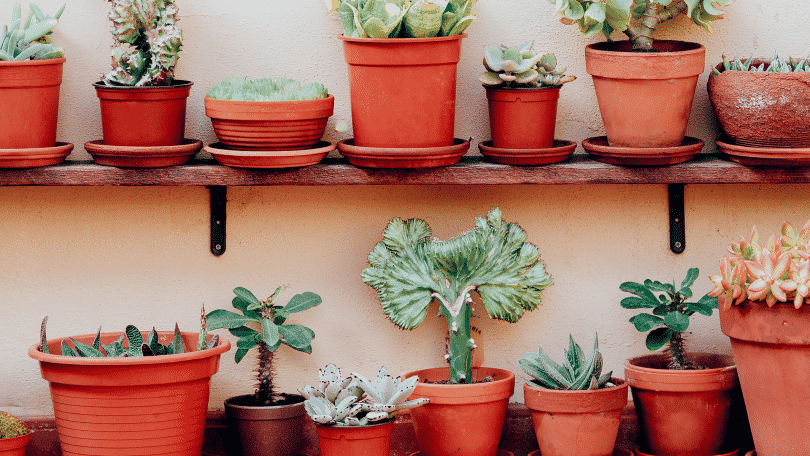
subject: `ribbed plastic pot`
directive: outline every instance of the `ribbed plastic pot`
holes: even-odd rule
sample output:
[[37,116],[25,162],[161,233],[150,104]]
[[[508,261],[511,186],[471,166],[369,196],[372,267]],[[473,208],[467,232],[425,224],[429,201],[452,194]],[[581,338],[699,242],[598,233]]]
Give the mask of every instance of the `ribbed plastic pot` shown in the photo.
[[554,136],[560,87],[543,89],[521,88],[510,89],[486,87],[492,143],[492,147],[507,149],[532,149],[551,148],[554,144]]
[[705,49],[702,44],[668,40],[654,40],[654,48],[659,52],[630,52],[631,45],[629,41],[593,43],[585,47],[586,71],[592,75],[598,103],[610,146],[637,147],[669,147],[682,145],[685,134],[698,78],[705,68]]
[[0,456],[25,456],[27,446],[31,437],[31,432],[22,436],[11,438],[0,439]]
[[103,137],[103,144],[117,146],[134,146],[143,147],[180,145],[184,140],[186,104],[193,83],[188,81],[174,80],[171,86],[130,87],[126,86],[107,86],[100,82],[93,84],[100,102]]
[[0,111],[2,118],[0,125],[0,149],[42,148],[55,146],[59,105],[59,96],[65,58],[58,59],[17,61],[0,61]]
[[445,37],[425,38],[401,38],[387,39],[338,37],[343,41],[344,56],[348,64],[354,144],[360,147],[417,148],[451,146],[454,140],[454,130],[457,64],[460,56],[461,41],[466,35]]
[[622,410],[627,403],[628,383],[623,380],[614,378],[610,380],[617,386],[594,390],[565,391],[545,389],[527,383],[523,385],[525,406],[530,410],[540,452],[544,456],[612,456],[621,421]]
[[[42,377],[49,382],[60,445],[64,456],[132,456],[155,455],[196,456],[201,455],[209,395],[210,377],[218,371],[220,355],[230,349],[230,342],[221,338],[219,344],[211,349],[164,356],[117,358],[87,358],[59,356],[38,351],[39,343],[29,347],[29,356],[39,361]],[[196,347],[198,333],[182,333],[184,347]],[[100,343],[108,344],[118,339],[121,333],[103,333]],[[60,353],[60,339],[51,339],[48,343],[50,353]],[[166,343],[172,339],[174,332],[158,332],[161,343]],[[80,341],[90,345],[95,334],[74,337]]]
[[301,399],[296,403],[274,406],[263,406],[245,405],[251,402],[252,395],[231,397],[225,401],[226,414],[235,430],[240,442],[242,456],[290,456],[296,454],[299,448],[306,414],[303,396],[291,395],[286,397]]
[[237,101],[213,99],[206,96],[204,100],[206,116],[210,117],[216,135],[220,142],[233,149],[240,150],[299,150],[311,147],[319,142],[324,133],[328,119],[333,114],[334,96],[329,94],[327,98],[311,100],[281,101]]
[[320,451],[321,456],[389,456],[390,444],[394,421],[378,425],[345,427],[316,425],[316,431],[319,439]]
[[424,383],[449,380],[449,368],[436,368],[420,370],[406,374],[405,378],[417,375],[420,380],[409,399],[430,398],[429,403],[411,410],[411,415],[419,447],[424,456],[496,456],[505,418],[508,402],[514,391],[515,377],[512,372],[500,369],[482,367],[473,369],[473,380],[482,379],[492,375],[495,381],[489,382],[462,384],[444,384]]

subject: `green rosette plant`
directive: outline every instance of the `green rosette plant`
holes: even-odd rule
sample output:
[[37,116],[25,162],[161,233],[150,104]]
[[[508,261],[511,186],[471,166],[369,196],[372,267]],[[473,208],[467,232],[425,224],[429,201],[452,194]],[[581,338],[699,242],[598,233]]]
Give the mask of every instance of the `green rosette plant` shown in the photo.
[[210,88],[206,94],[209,98],[222,100],[241,101],[287,101],[320,99],[328,97],[328,91],[323,84],[316,82],[304,84],[290,78],[281,78],[275,81],[270,78],[265,78],[254,80],[248,80],[233,76],[224,79]]
[[421,38],[443,36],[454,36],[462,34],[476,18],[472,10],[477,0],[326,0],[327,9],[337,10],[344,30],[344,36],[354,38]]
[[751,57],[744,61],[740,59],[730,60],[723,56],[722,69],[713,68],[712,72],[715,76],[719,76],[722,72],[727,71],[758,72],[791,73],[806,72],[810,71],[810,66],[807,59],[795,59],[791,58],[785,59],[780,58],[777,54],[770,62],[763,62],[758,65],[753,65],[754,59]]
[[0,61],[15,61],[55,59],[64,57],[64,50],[52,44],[49,36],[58,23],[66,5],[65,3],[53,16],[45,15],[37,5],[29,4],[30,11],[26,19],[22,22],[21,11],[21,6],[18,2],[13,8],[10,25],[4,25],[0,32]]
[[532,49],[534,41],[530,40],[516,47],[496,46],[486,46],[483,62],[486,72],[479,76],[479,81],[487,87],[522,88],[550,88],[559,87],[568,82],[575,80],[576,76],[565,76],[566,68],[556,70],[557,62],[555,55],[550,53],[542,55],[538,54]]
[[559,364],[552,360],[540,346],[537,353],[528,352],[517,362],[523,370],[534,379],[529,383],[540,388],[558,390],[594,390],[616,385],[611,384],[612,371],[602,374],[603,364],[603,358],[598,348],[598,338],[596,334],[590,354],[586,357],[582,349],[569,333],[569,348],[564,353],[563,363]]

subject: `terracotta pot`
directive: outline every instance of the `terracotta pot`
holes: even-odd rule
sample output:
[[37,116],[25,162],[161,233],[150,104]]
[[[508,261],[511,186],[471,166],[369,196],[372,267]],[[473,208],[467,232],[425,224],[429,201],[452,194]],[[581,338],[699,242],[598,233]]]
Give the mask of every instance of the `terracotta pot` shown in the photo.
[[316,425],[316,430],[319,440],[321,456],[389,456],[390,444],[394,421],[385,423],[376,425],[348,427]]
[[354,144],[361,147],[406,148],[419,148],[452,146],[454,139],[455,99],[456,89],[456,69],[460,54],[461,41],[466,35],[448,37],[379,39],[338,37],[343,41],[344,56],[348,64]]
[[[208,405],[210,377],[218,371],[220,355],[230,349],[230,342],[221,338],[218,346],[211,349],[166,356],[117,358],[91,358],[69,357],[39,352],[37,343],[29,348],[29,356],[39,361],[42,377],[49,382],[60,444],[63,456],[94,455],[139,456],[150,454],[164,454],[197,456],[201,454]],[[183,332],[184,347],[196,347],[198,334]],[[108,344],[118,339],[121,333],[103,333],[100,343]],[[60,353],[61,339],[52,339],[47,342],[51,353]],[[161,343],[172,340],[173,332],[158,332]],[[95,334],[74,337],[80,341],[90,345]]]
[[25,456],[27,446],[31,437],[30,431],[29,433],[21,436],[12,438],[0,439],[0,456]]
[[779,303],[772,307],[760,302],[746,301],[727,310],[720,308],[721,330],[729,337],[739,373],[740,380],[757,456],[810,455],[810,396],[804,393],[810,386],[810,378],[806,375],[810,370],[810,306],[803,306],[797,310],[790,304]]
[[0,125],[0,149],[44,148],[55,146],[59,105],[60,88],[65,58],[42,60],[31,60],[18,62],[0,61],[0,111],[2,118]]
[[438,368],[419,370],[405,374],[406,378],[415,375],[419,376],[419,382],[410,399],[425,397],[430,399],[429,404],[410,410],[419,448],[424,456],[495,456],[498,452],[498,446],[503,427],[508,401],[514,391],[515,376],[512,372],[498,368],[473,368],[473,381],[492,375],[495,381],[491,382],[466,384],[434,384],[425,382],[446,381],[449,377],[449,368]]
[[240,150],[297,150],[309,148],[319,142],[324,133],[328,119],[333,114],[334,96],[329,94],[325,99],[268,102],[220,100],[204,97],[206,115],[210,117],[216,135],[220,142],[233,149]]
[[93,84],[100,102],[103,137],[104,144],[116,146],[136,146],[140,147],[161,146],[172,146],[181,144],[184,139],[186,104],[193,82],[174,79],[171,86],[134,87],[124,86],[107,86],[100,82]]
[[492,143],[492,147],[508,149],[548,149],[554,145],[554,135],[560,87],[543,89],[519,88],[509,89],[485,87],[488,105]]
[[[735,145],[754,147],[801,148],[810,147],[810,123],[799,120],[810,118],[810,72],[788,73],[724,71],[718,76],[710,73],[707,86],[710,101],[724,133]],[[755,59],[752,65],[769,64],[770,59]],[[715,67],[722,71],[722,63]]]
[[687,360],[707,368],[696,370],[667,370],[668,359],[665,354],[654,354],[628,359],[625,364],[625,378],[630,385],[640,429],[650,451],[655,454],[669,456],[708,456],[717,455],[725,437],[732,403],[733,390],[738,383],[734,359],[730,356],[694,353],[687,355]]
[[304,397],[297,395],[283,395],[295,403],[273,406],[254,406],[253,395],[244,395],[229,398],[225,402],[226,414],[229,419],[241,446],[241,454],[245,456],[290,456],[296,454],[299,449],[305,416]]
[[552,390],[538,387],[528,383],[524,384],[524,399],[526,407],[530,410],[540,452],[544,456],[612,456],[621,420],[622,409],[628,402],[628,383],[623,380],[614,378],[610,380],[617,386],[597,390],[579,391]]
[[705,49],[701,44],[677,41],[654,40],[654,48],[661,52],[630,52],[630,41],[593,43],[586,47],[586,71],[593,76],[594,87],[610,146],[639,147],[669,147],[681,145],[685,135],[698,77],[704,71]]

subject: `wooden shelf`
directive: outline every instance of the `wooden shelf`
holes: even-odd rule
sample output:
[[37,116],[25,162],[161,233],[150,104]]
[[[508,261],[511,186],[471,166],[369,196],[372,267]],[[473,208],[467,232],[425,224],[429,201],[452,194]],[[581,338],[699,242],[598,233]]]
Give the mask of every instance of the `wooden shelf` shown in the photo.
[[558,164],[534,167],[520,167],[487,163],[477,156],[464,157],[460,163],[449,167],[414,170],[363,169],[350,165],[342,158],[328,159],[320,164],[304,168],[273,170],[245,170],[225,167],[212,160],[197,160],[187,165],[153,169],[123,169],[96,165],[89,161],[70,161],[59,165],[39,168],[0,170],[0,186],[197,186],[316,185],[493,185],[516,184],[673,184],[810,183],[810,167],[798,168],[757,168],[740,165],[715,154],[699,154],[695,160],[683,164],[663,167],[622,167],[597,162],[582,154],[575,154],[569,161]]

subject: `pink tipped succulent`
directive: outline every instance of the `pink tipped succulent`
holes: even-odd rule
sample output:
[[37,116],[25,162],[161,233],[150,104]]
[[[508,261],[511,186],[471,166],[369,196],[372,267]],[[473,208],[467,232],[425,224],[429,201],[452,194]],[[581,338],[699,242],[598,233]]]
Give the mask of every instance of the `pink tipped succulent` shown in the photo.
[[746,268],[741,261],[732,263],[728,256],[724,256],[720,261],[720,269],[721,275],[708,276],[715,285],[715,287],[708,295],[712,297],[718,297],[718,303],[722,308],[726,310],[730,308],[732,304],[739,304],[747,298],[743,288],[747,280]]
[[769,249],[764,249],[756,261],[746,261],[745,263],[748,275],[754,280],[748,287],[748,299],[755,301],[765,301],[770,308],[778,302],[786,302],[787,298],[786,291],[783,287],[784,283],[783,277],[788,273],[791,262],[791,255],[787,252],[783,252],[776,258]]
[[806,260],[802,260],[799,264],[791,268],[790,275],[790,280],[784,281],[781,286],[785,291],[794,293],[795,295],[793,300],[794,308],[799,309],[806,300],[810,294],[810,261]]
[[751,259],[759,252],[758,239],[758,231],[756,226],[754,226],[748,239],[741,237],[740,242],[732,243],[728,246],[728,250],[735,258],[742,259]]

